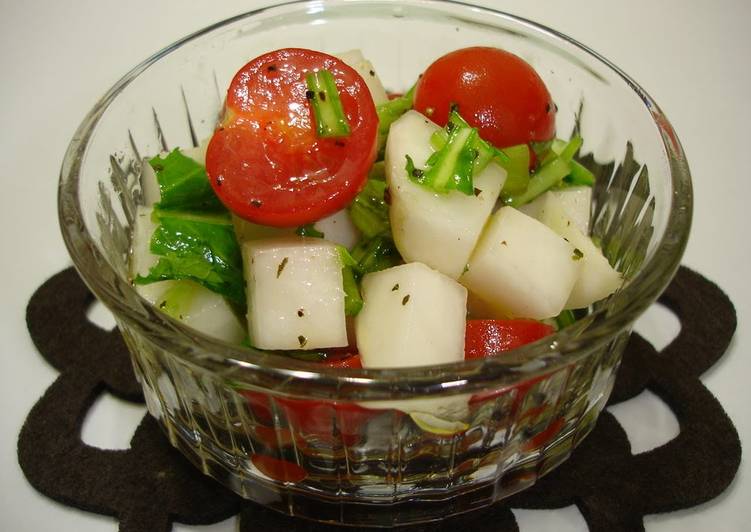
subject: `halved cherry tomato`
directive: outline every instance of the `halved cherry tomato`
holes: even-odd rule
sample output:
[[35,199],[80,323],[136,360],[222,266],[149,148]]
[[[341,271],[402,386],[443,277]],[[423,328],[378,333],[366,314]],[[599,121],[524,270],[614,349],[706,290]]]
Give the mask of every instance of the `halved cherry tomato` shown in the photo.
[[543,81],[531,66],[519,57],[501,49],[486,47],[473,47],[457,50],[443,56],[431,64],[417,83],[414,107],[442,127],[446,124],[451,105],[457,105],[459,114],[472,126],[478,128],[481,138],[500,148],[552,139],[555,133],[555,106]]
[[282,482],[299,483],[307,477],[307,472],[300,466],[294,463],[264,455],[254,453],[251,457],[252,464],[256,467],[265,475],[275,480]]
[[[335,57],[316,51],[289,48],[267,53],[249,62],[237,72],[228,90],[223,121],[209,143],[206,158],[206,169],[215,192],[224,204],[237,215],[252,222],[267,225],[285,227],[304,225],[338,211],[351,201],[363,186],[376,155],[377,116],[372,98],[364,81],[357,72]],[[329,70],[335,79],[341,102],[351,130],[347,137],[317,137],[313,114],[307,96],[306,73],[322,69]]]
[[487,320],[468,320],[466,325],[465,340],[465,360],[481,358],[503,351],[507,351],[538,340],[554,332],[554,328],[547,324],[529,319]]

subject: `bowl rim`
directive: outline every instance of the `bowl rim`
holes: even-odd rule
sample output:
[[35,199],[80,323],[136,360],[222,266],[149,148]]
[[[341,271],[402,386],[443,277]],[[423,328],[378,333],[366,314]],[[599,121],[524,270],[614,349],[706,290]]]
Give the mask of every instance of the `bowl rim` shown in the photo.
[[[117,320],[146,334],[156,345],[188,362],[218,374],[240,388],[273,389],[280,393],[340,399],[355,398],[388,399],[438,394],[449,395],[505,386],[568,366],[619,336],[662,292],[675,274],[687,242],[692,216],[692,188],[689,169],[680,141],[664,113],[644,89],[619,68],[601,55],[570,37],[536,22],[491,8],[454,0],[296,0],[267,6],[234,16],[205,27],[165,47],[133,68],[111,87],[87,114],[76,131],[64,156],[58,189],[58,214],[64,241],[80,275],[92,291],[115,315]],[[216,30],[259,15],[315,7],[318,15],[344,7],[397,6],[405,4],[439,12],[468,9],[510,22],[569,45],[590,56],[615,73],[634,91],[649,112],[660,135],[669,167],[671,190],[671,206],[662,236],[635,276],[601,308],[586,317],[592,326],[579,335],[569,327],[536,342],[499,356],[427,367],[388,369],[336,369],[229,344],[202,334],[156,310],[138,295],[132,285],[118,276],[114,269],[99,251],[84,222],[78,195],[78,187],[83,158],[100,118],[121,92],[147,68],[180,47]],[[144,308],[137,309],[127,303],[139,299]],[[114,282],[114,286],[104,279],[101,267]],[[617,312],[609,311],[615,305]]]

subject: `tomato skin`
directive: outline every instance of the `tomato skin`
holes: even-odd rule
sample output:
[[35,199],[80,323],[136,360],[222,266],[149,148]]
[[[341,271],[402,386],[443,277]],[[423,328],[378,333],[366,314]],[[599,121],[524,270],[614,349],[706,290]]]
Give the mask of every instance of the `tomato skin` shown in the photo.
[[555,133],[555,106],[543,81],[530,65],[515,55],[497,48],[483,47],[473,47],[457,50],[443,56],[431,64],[417,83],[414,107],[440,126],[445,126],[452,103],[458,105],[458,113],[472,126],[478,128],[481,138],[500,148],[552,139]]
[[[206,158],[206,167],[213,189],[222,202],[238,216],[255,223],[280,227],[293,227],[313,222],[345,207],[361,189],[376,155],[377,117],[375,106],[365,83],[357,72],[335,57],[316,51],[290,48],[274,51],[255,58],[240,69],[231,82],[225,104],[224,119],[209,143]],[[319,69],[329,70],[335,78],[342,105],[351,129],[350,136],[339,138],[319,138],[316,133],[314,117],[306,96],[306,73]]]
[[493,320],[487,319],[483,320],[467,320],[465,336],[465,360],[483,358],[503,351],[507,351],[538,340],[553,333],[555,328],[547,324],[535,320],[527,319]]

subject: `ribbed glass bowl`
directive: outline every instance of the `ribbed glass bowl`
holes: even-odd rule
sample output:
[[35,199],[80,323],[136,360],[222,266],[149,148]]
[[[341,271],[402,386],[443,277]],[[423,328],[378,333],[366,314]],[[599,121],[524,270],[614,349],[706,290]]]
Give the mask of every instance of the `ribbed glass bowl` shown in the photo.
[[[566,459],[593,427],[608,397],[632,322],[657,298],[674,274],[685,246],[691,219],[692,193],[688,168],[676,134],[658,107],[636,83],[598,54],[550,29],[502,13],[465,4],[419,0],[291,3],[251,12],[200,31],[163,50],[130,71],[93,107],[75,134],[64,159],[59,187],[59,214],[63,235],[77,269],[94,293],[112,311],[126,341],[151,414],[160,421],[171,442],[205,472],[243,496],[283,512],[328,522],[380,526],[429,521],[487,505],[525,488]],[[626,276],[626,285],[608,300],[595,305],[588,316],[551,337],[500,356],[449,365],[395,370],[334,370],[212,340],[161,313],[137,295],[128,276],[130,234],[136,206],[142,201],[140,180],[143,157],[169,149],[195,145],[213,131],[229,80],[239,67],[262,52],[284,47],[304,47],[333,53],[359,48],[372,61],[389,90],[407,89],[430,62],[446,52],[469,45],[498,46],[527,59],[545,81],[558,107],[558,136],[566,138],[576,125],[585,139],[582,161],[597,174],[591,218],[594,235],[612,264]]]

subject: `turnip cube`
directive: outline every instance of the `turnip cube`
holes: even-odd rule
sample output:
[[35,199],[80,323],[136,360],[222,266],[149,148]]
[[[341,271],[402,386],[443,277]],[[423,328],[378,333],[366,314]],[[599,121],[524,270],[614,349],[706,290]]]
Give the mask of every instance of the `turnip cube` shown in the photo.
[[141,193],[144,205],[149,207],[160,201],[161,194],[159,185],[155,171],[149,163],[149,159],[147,158],[142,160],[142,166],[140,179],[141,187]]
[[363,78],[371,94],[373,101],[377,105],[388,101],[388,97],[386,92],[380,79],[377,75],[371,62],[365,58],[363,54],[359,49],[355,49],[336,55],[339,59],[352,68]]
[[240,344],[245,336],[245,330],[225,298],[201,285],[188,280],[172,281],[170,286],[157,300],[155,305],[166,313],[195,329],[209,336],[234,344]]
[[[230,343],[240,343],[246,335],[243,327],[229,305],[223,297],[200,285],[187,280],[170,280],[156,282],[143,285],[139,284],[134,285],[139,295],[174,318],[203,333]],[[132,236],[130,267],[132,277],[148,275],[149,271],[158,261],[160,257],[150,252],[150,240],[158,225],[152,220],[152,207],[138,206]]]
[[622,277],[617,271],[613,269],[598,247],[593,243],[591,238],[581,231],[577,224],[568,214],[565,204],[561,202],[557,196],[549,192],[538,199],[539,207],[536,214],[536,218],[570,242],[576,249],[576,253],[580,258],[581,266],[577,280],[566,304],[566,308],[582,308],[608,296],[620,287],[622,283]]
[[341,245],[350,250],[359,241],[361,236],[360,232],[354,224],[349,213],[349,209],[343,209],[333,214],[319,220],[314,225],[314,229],[324,234],[324,238],[328,241]]
[[335,245],[322,239],[313,238],[291,237],[278,239],[247,241],[242,244],[248,300],[248,319],[250,343],[260,349],[312,349],[347,346],[347,338],[341,258]]
[[385,156],[387,178],[391,197],[390,218],[395,243],[403,258],[409,262],[422,262],[446,275],[455,279],[460,276],[494,206],[506,177],[506,172],[493,161],[473,180],[478,194],[469,196],[457,191],[439,194],[411,181],[406,172],[406,155],[410,156],[417,168],[422,168],[433,151],[430,141],[433,133],[440,128],[422,115],[411,110],[391,125]]
[[355,320],[357,345],[364,368],[426,366],[461,361],[464,357],[464,343],[467,291],[459,283],[421,263],[409,263],[366,275],[363,279],[361,289],[364,305]]
[[503,207],[492,216],[469,261],[468,269],[459,280],[470,290],[507,317],[542,319],[556,316],[563,310],[578,276],[580,262],[574,253],[574,247],[548,227],[536,220],[511,207]]
[[592,192],[592,188],[587,186],[579,186],[575,187],[569,187],[558,190],[552,190],[542,195],[532,202],[521,207],[520,210],[526,214],[540,220],[539,214],[551,196],[559,202],[564,212],[571,222],[585,235],[589,235],[589,224]]

